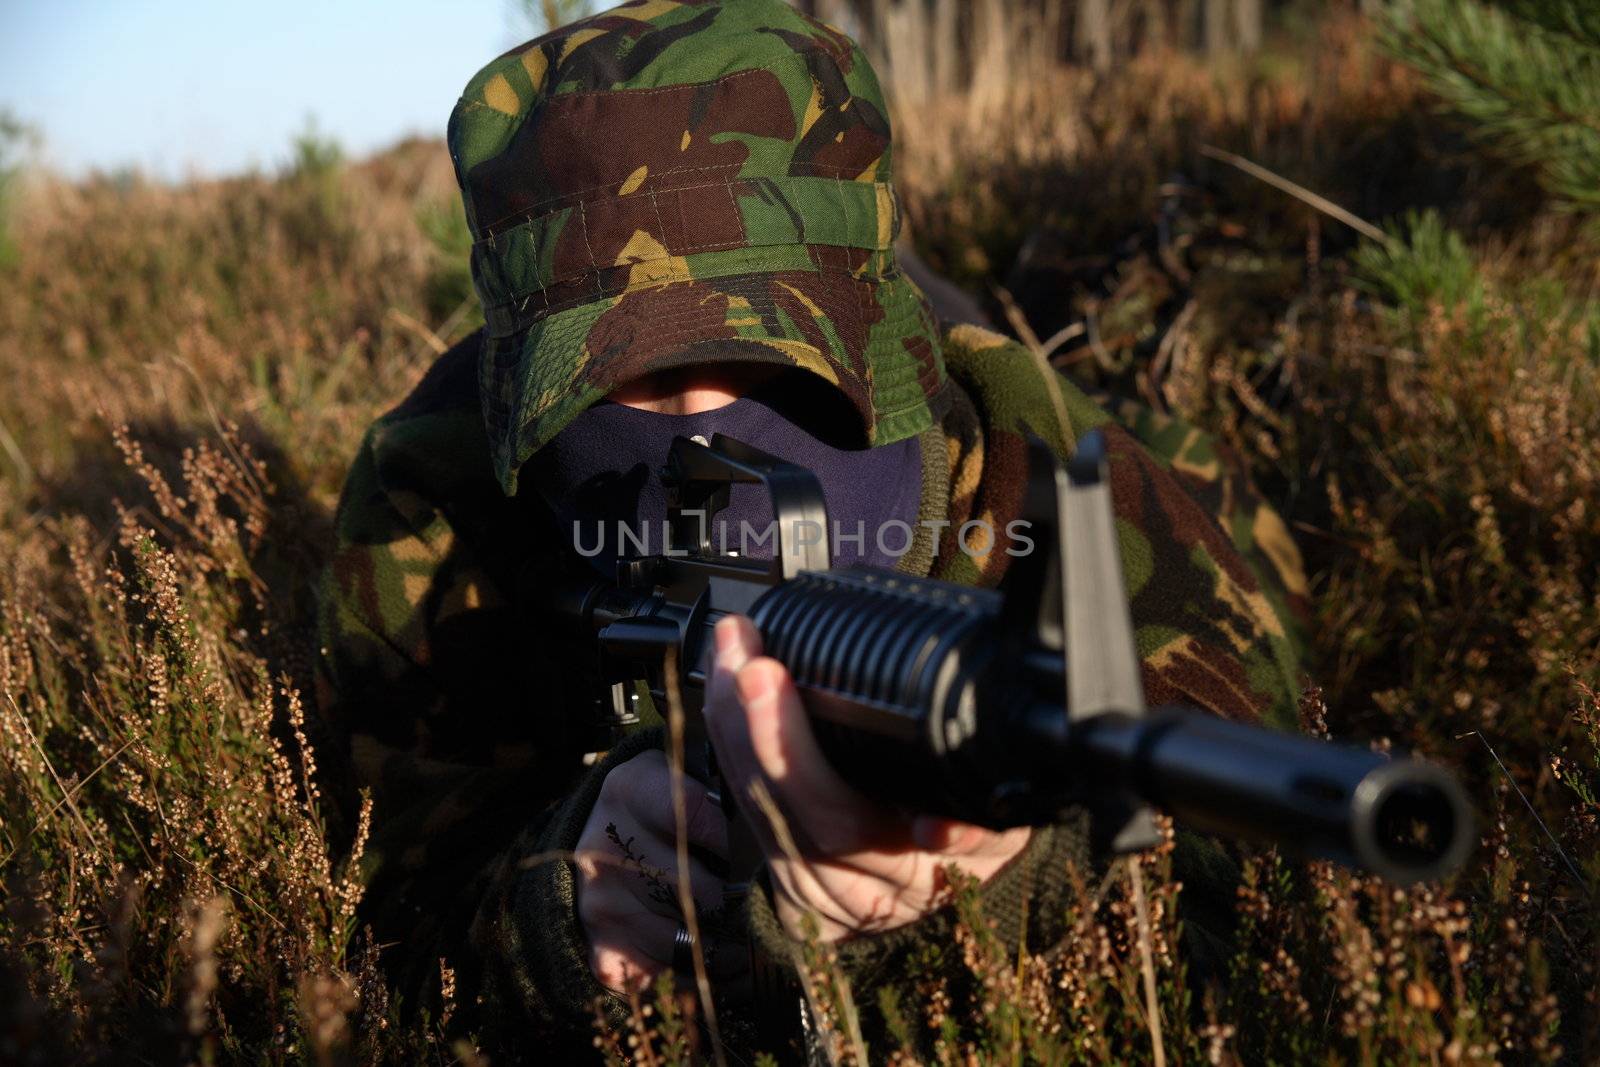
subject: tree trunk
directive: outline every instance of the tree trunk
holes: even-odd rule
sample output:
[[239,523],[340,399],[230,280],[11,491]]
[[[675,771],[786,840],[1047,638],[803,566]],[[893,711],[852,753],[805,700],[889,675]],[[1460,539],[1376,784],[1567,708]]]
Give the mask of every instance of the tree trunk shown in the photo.
[[1234,22],[1235,44],[1238,51],[1248,54],[1254,53],[1260,48],[1263,35],[1263,21],[1262,0],[1235,0],[1234,9]]
[[1232,35],[1230,31],[1231,0],[1205,0],[1203,11],[1203,26],[1202,30],[1205,54],[1214,58],[1222,55],[1229,50],[1232,44]]
[[1079,0],[1077,7],[1077,17],[1075,37],[1075,50],[1079,58],[1087,60],[1095,71],[1102,73],[1109,71],[1112,59],[1112,32],[1110,0]]

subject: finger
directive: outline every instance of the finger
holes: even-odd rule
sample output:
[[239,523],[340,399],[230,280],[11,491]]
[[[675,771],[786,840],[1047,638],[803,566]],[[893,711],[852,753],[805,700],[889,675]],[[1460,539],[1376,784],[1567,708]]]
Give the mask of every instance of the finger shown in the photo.
[[852,896],[865,887],[878,884],[874,876],[860,872],[836,872],[826,868],[826,864],[795,863],[783,858],[774,858],[769,864],[769,877],[778,914],[792,934],[802,933],[798,921],[803,914],[810,913],[818,920],[820,935],[827,942],[858,928],[860,924],[856,911],[841,895],[841,883],[836,873],[845,873],[850,882],[842,888]]
[[[717,651],[706,703],[707,722],[725,778],[737,797],[747,797],[749,783],[759,776],[772,779],[774,798],[789,815],[790,829],[804,852],[857,847],[861,842],[879,838],[899,844],[910,844],[909,829],[902,820],[885,818],[883,810],[869,804],[837,776],[816,745],[797,693],[786,669],[774,660],[760,657],[761,637],[747,618],[732,615],[720,621],[715,633]],[[769,857],[778,858],[770,836],[761,825],[767,821],[751,811],[753,824]],[[754,698],[759,706],[750,709],[749,698]],[[761,728],[759,751],[755,728]]]
[[[684,924],[681,918],[667,918],[648,911],[625,910],[616,916],[602,910],[584,923],[590,940],[590,965],[603,985],[620,992],[630,988],[641,988],[662,972],[673,968],[677,962],[677,933]],[[749,954],[747,945],[724,936],[702,919],[698,926],[702,947],[702,955],[709,973],[720,978],[737,978],[749,970]]]
[[589,966],[597,981],[610,992],[621,995],[646,989],[656,976],[664,970],[664,966],[645,955],[634,946],[622,943],[593,944],[590,949]]
[[721,733],[729,743],[740,740],[735,734],[743,732],[742,716],[730,713],[737,711],[739,701],[734,679],[748,661],[761,653],[761,641],[759,633],[748,619],[742,616],[732,615],[720,619],[713,631],[714,649],[711,678],[707,686],[705,709],[708,727],[715,737]]
[[672,947],[677,929],[676,923],[650,913],[638,913],[615,918],[601,914],[594,922],[584,921],[590,940],[590,967],[601,984],[616,992],[643,988],[657,975],[671,966]]
[[761,635],[749,618],[741,615],[729,615],[719,620],[713,632],[716,664],[734,673],[749,659],[762,653]]
[[909,837],[904,822],[863,796],[840,777],[825,758],[812,731],[793,680],[784,666],[769,657],[757,657],[744,664],[735,679],[745,714],[752,752],[763,775],[770,780],[781,809],[794,821],[797,839],[808,839],[825,853],[838,853]]
[[981,827],[959,821],[936,816],[920,815],[913,820],[912,835],[917,846],[926,851],[950,855],[962,855],[980,845],[988,831]]
[[737,674],[749,660],[760,653],[760,637],[749,620],[741,616],[729,616],[719,621],[714,630],[715,653],[704,706],[704,715],[721,774],[735,798],[744,798],[747,784],[758,771],[758,764],[750,745],[748,726],[740,701],[735,680]]
[[1003,831],[994,831],[981,826],[935,816],[922,815],[915,818],[912,825],[912,836],[919,848],[949,858],[979,859],[1011,855],[1018,851],[1019,842],[1029,835],[1028,827],[1013,828]]
[[695,782],[692,790],[686,781],[685,801],[686,811],[686,835],[691,849],[718,863],[722,869],[726,869],[729,852],[729,835],[728,818],[721,804],[702,783]]

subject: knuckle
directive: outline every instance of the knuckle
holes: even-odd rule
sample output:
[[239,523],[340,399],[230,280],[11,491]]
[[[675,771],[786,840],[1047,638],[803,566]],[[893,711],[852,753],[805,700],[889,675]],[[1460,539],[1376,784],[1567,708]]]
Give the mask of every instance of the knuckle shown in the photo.
[[762,655],[752,659],[745,669],[753,669],[764,680],[765,684],[775,690],[789,681],[789,673],[785,664],[774,657]]

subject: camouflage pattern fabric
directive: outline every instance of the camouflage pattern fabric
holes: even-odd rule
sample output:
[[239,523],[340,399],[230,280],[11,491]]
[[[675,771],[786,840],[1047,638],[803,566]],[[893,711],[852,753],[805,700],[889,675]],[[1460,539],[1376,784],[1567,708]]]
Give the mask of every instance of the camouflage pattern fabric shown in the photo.
[[473,236],[472,269],[489,331],[480,382],[497,478],[510,494],[524,460],[584,408],[630,377],[703,359],[695,348],[716,341],[723,358],[794,365],[816,373],[843,390],[862,418],[862,441],[882,445],[914,436],[935,424],[944,380],[935,321],[920,291],[896,269],[892,245],[901,222],[892,182],[891,131],[880,87],[866,58],[848,37],[776,0],[635,0],[507,52],[472,79],[450,119],[449,143]]

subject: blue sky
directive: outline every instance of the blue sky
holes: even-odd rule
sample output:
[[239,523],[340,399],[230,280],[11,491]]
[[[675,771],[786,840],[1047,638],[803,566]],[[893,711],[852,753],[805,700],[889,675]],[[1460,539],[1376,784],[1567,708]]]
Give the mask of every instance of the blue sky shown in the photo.
[[338,140],[354,156],[416,132],[440,137],[459,91],[480,65],[534,32],[510,0],[282,0],[252,4],[218,0],[0,0],[0,108],[6,108],[44,133],[43,162],[72,175],[131,166],[164,178],[235,173],[252,167],[273,168],[286,161],[291,140],[313,115],[321,132]]

